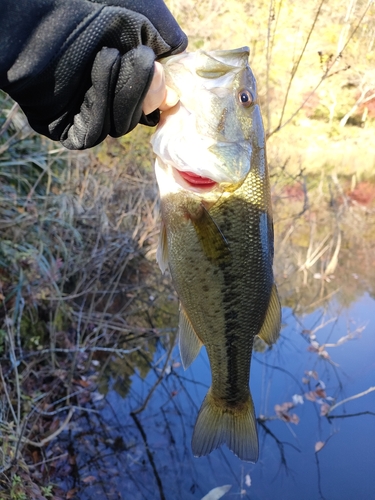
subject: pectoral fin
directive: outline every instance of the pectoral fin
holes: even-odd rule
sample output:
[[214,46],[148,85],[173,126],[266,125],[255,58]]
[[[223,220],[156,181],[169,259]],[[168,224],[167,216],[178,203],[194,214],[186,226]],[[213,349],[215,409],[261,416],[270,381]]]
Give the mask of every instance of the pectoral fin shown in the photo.
[[190,217],[205,254],[209,260],[215,263],[221,262],[229,256],[229,246],[225,237],[205,206],[202,203],[201,208],[202,208],[199,217]]
[[259,337],[265,342],[269,345],[273,344],[278,340],[281,324],[281,308],[277,290],[275,283],[272,287],[271,295],[266,315],[263,324],[259,333]]
[[167,234],[165,225],[162,220],[161,224],[159,236],[159,241],[156,255],[156,259],[158,263],[163,275],[168,266],[168,251]]
[[198,337],[193,328],[182,306],[180,306],[179,329],[179,345],[181,358],[184,369],[186,370],[194,360],[198,354],[202,345],[203,345],[201,341]]

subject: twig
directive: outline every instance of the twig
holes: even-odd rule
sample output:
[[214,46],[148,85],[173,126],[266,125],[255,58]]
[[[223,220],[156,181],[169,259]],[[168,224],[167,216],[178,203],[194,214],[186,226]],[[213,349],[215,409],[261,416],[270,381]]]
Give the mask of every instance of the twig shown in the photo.
[[23,359],[34,356],[38,354],[48,354],[52,352],[59,353],[67,353],[74,354],[78,353],[95,352],[106,352],[124,355],[126,355],[139,350],[142,348],[139,346],[132,349],[126,349],[103,347],[81,347],[69,349],[70,348],[63,348],[45,349],[38,351],[33,351],[24,355]]
[[163,380],[168,363],[174,347],[174,342],[171,342],[171,344],[167,354],[166,360],[162,369],[160,375],[151,389],[144,402],[140,407],[132,412],[131,413],[132,416],[137,414],[143,411],[146,407],[153,393],[161,382]]
[[43,460],[42,462],[38,462],[33,464],[34,469],[35,468],[42,465],[46,464],[50,462],[60,460],[68,457],[69,456],[68,452],[66,452],[62,454],[57,456],[52,456],[51,458]]
[[285,452],[284,447],[287,445],[293,448],[297,451],[300,452],[301,450],[291,443],[285,442],[280,441],[277,437],[267,426],[264,419],[259,417],[257,420],[258,424],[262,427],[266,434],[270,435],[275,441],[278,447],[280,455],[281,462],[281,466],[285,466],[286,471],[288,471],[287,461]]
[[326,301],[332,297],[340,291],[341,287],[340,287],[326,295],[326,296],[320,298],[314,302],[310,304],[309,305],[310,309],[314,308],[319,304]]
[[20,439],[17,437],[10,436],[10,439],[23,441],[21,442],[35,447],[41,448],[43,447],[55,438],[62,432],[63,432],[68,425],[74,413],[75,409],[75,407],[71,407],[67,416],[65,420],[61,426],[53,433],[39,442],[32,441],[27,438],[21,437]]
[[18,111],[19,107],[18,103],[14,103],[14,104],[9,112],[9,113],[4,123],[3,124],[0,128],[0,136],[6,131],[10,124],[13,118],[14,114]]
[[274,365],[269,364],[260,360],[258,357],[253,355],[253,360],[265,366],[273,369],[274,370],[278,370],[284,373],[293,379],[300,389],[302,393],[303,391],[304,393],[304,388],[297,378],[291,373],[287,370],[281,367]]
[[325,498],[323,495],[321,485],[321,480],[320,465],[318,455],[319,454],[315,453],[315,457],[317,468],[318,483],[318,487],[319,493],[321,500],[325,500]]
[[15,419],[15,423],[17,427],[17,434],[21,433],[20,432],[21,410],[21,394],[19,377],[18,368],[17,358],[16,358],[14,342],[14,338],[12,334],[11,326],[9,322],[6,322],[7,326],[8,339],[9,343],[10,357],[11,364],[13,368],[15,377],[16,390],[17,398],[17,415]]
[[[99,325],[105,321],[106,326],[112,330],[116,331],[132,333],[134,332],[159,334],[160,333],[169,333],[176,330],[175,328],[163,328],[165,329],[142,327],[129,325],[129,324],[124,322],[118,323],[112,322],[103,318],[104,314],[102,313],[98,314],[94,313],[91,315],[74,311],[73,310],[72,315],[78,318],[80,317],[84,320],[86,319],[90,319],[92,323],[96,322],[100,324]],[[111,317],[114,315],[110,315]]]
[[324,246],[324,245],[330,236],[330,234],[327,234],[325,238],[318,244],[317,248],[313,251],[312,252],[312,247],[313,243],[310,239],[309,249],[308,247],[305,263],[300,266],[299,270],[308,269],[313,266],[320,257],[328,250],[329,246],[329,245]]
[[[267,123],[266,136],[268,136],[270,131],[271,123],[270,95],[270,71],[272,59],[275,36],[279,20],[283,2],[283,0],[279,1],[277,13],[276,14],[275,0],[270,0],[269,5],[269,9],[267,29],[266,48],[266,85],[267,105],[266,109],[267,117]],[[271,25],[272,21],[274,24],[273,29],[271,29]]]
[[[370,0],[367,6],[355,27],[348,38],[345,44],[338,55],[334,59],[330,67],[326,69],[326,70],[319,81],[303,102],[289,118],[283,123],[281,123],[281,119],[278,126],[267,135],[267,139],[291,122],[294,118],[304,106],[309,99],[317,90],[325,80],[344,70],[339,70],[329,74],[329,71],[340,58],[341,58],[344,51],[358,29],[362,24],[362,22],[372,4],[373,4],[373,0]],[[287,93],[288,95],[291,84],[290,80],[288,87]],[[321,7],[324,0],[323,0],[318,9],[318,12]],[[296,74],[292,72],[291,80],[294,76]],[[286,105],[284,102],[283,112]],[[281,118],[284,117],[282,113]],[[311,30],[309,35],[310,37]],[[314,24],[316,20],[315,18]]]
[[328,420],[339,418],[347,418],[360,416],[365,415],[371,415],[375,416],[375,412],[368,411],[364,411],[362,412],[355,413],[353,414],[346,414],[334,415],[330,416],[330,415],[327,416]]
[[21,357],[22,357],[22,353],[21,332],[21,322],[23,314],[25,304],[25,300],[21,295],[19,298],[19,304],[17,314],[17,325],[16,332],[17,346],[19,350],[20,356]]
[[275,132],[281,129],[282,125],[282,122],[284,115],[288,99],[291,86],[303,56],[306,50],[307,45],[314,30],[315,26],[320,14],[320,12],[325,1],[326,0],[321,0],[308,34],[304,45],[297,61],[294,65],[292,71],[291,76],[289,80],[288,85],[285,96],[280,118],[279,123],[275,130],[269,135],[271,135]]
[[40,410],[36,407],[34,408],[35,412],[41,415],[50,417],[67,410],[73,409],[89,413],[93,413],[97,414],[101,413],[99,411],[91,408],[86,408],[78,406],[65,406],[63,407],[58,409],[54,411],[50,412]]
[[336,317],[332,317],[326,321],[322,322],[316,327],[311,331],[311,334],[315,334],[314,335],[320,330],[324,328],[329,324],[333,322],[337,321],[338,318]]
[[7,389],[7,385],[4,378],[2,368],[0,363],[0,375],[3,386],[7,401],[15,423],[17,422],[17,417],[14,411],[14,409],[11,401],[10,396]]
[[328,410],[327,415],[330,413],[335,409],[341,405],[349,401],[359,398],[368,394],[371,392],[375,391],[375,386],[372,387],[361,393],[354,395],[343,400],[334,405]]
[[155,477],[156,482],[158,486],[160,497],[161,500],[165,500],[165,494],[164,496],[163,486],[154,461],[153,455],[150,450],[147,441],[147,437],[142,426],[141,425],[134,411],[131,415],[142,437],[145,447],[147,455]]

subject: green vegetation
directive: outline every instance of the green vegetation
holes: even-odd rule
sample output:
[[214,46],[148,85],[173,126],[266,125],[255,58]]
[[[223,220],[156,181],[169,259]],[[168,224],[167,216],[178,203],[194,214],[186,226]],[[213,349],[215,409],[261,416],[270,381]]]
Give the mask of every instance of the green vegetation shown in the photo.
[[[178,306],[168,278],[161,276],[155,262],[158,228],[157,190],[153,173],[153,157],[149,144],[150,130],[140,127],[120,140],[109,139],[94,151],[72,153],[32,132],[19,108],[3,92],[0,96],[0,428],[0,499],[65,498],[65,493],[53,485],[54,462],[47,457],[49,443],[68,427],[76,412],[85,412],[85,403],[114,389],[126,397],[135,373],[145,378],[158,343],[169,346],[174,340]],[[189,50],[251,46],[251,64],[257,77],[268,137],[268,151],[272,174],[276,238],[276,270],[283,303],[299,313],[309,312],[335,294],[340,303],[348,304],[366,290],[375,296],[375,274],[373,260],[375,190],[373,182],[375,170],[374,124],[375,116],[374,80],[375,40],[375,3],[357,0],[344,2],[312,1],[300,5],[292,1],[169,1],[169,6],[190,38]]]

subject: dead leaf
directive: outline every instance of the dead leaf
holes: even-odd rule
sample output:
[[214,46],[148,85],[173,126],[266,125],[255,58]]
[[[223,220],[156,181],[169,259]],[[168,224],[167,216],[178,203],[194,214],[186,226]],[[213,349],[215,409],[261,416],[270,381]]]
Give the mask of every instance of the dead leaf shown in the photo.
[[74,379],[73,378],[73,383],[82,387],[85,388],[89,387],[91,384],[91,382],[87,380],[79,379],[80,380]]
[[317,388],[316,390],[305,393],[305,398],[310,401],[315,402],[316,402],[318,398],[327,398],[325,390],[321,388]]
[[299,423],[299,417],[295,414],[289,414],[288,411],[295,406],[292,402],[286,402],[281,405],[275,405],[274,409],[277,416],[279,418],[284,422],[293,423],[296,425]]
[[82,482],[86,484],[87,483],[91,483],[97,480],[98,479],[94,476],[88,476],[84,478],[83,477]]
[[54,369],[53,375],[63,381],[66,379],[67,375],[67,371],[62,369],[56,369],[55,371]]
[[292,414],[288,417],[290,417],[290,423],[292,423],[296,425],[298,425],[298,424],[300,420],[297,414]]
[[203,500],[218,500],[227,492],[228,492],[232,485],[222,485],[224,486],[217,487],[213,489],[206,495],[201,499]]
[[321,406],[320,413],[321,416],[324,416],[328,414],[330,409],[331,408],[329,404],[325,403],[324,402]]
[[72,489],[67,492],[66,499],[69,500],[73,499],[75,495],[78,491],[78,488],[74,488]]
[[324,389],[322,388],[317,388],[315,391],[315,393],[318,397],[322,398],[326,398],[326,393]]
[[319,348],[313,345],[309,345],[307,348],[307,350],[308,352],[319,353]]
[[293,403],[295,406],[299,404],[304,404],[304,400],[302,395],[298,394],[294,394],[292,397]]
[[315,391],[311,391],[307,393],[305,393],[305,398],[310,401],[315,402],[317,398],[316,395]]
[[41,457],[39,453],[39,450],[34,450],[32,453],[32,457],[34,464],[35,464],[41,461]]
[[315,453],[317,453],[325,446],[325,442],[321,441],[317,441],[319,442],[316,442],[315,447]]
[[277,414],[279,413],[283,413],[288,411],[295,406],[294,405],[292,402],[285,402],[281,405],[275,405],[274,409]]
[[320,356],[325,359],[330,359],[330,357],[328,353],[324,348],[324,346],[321,346],[319,349],[319,356]]
[[95,403],[96,402],[100,401],[105,398],[104,394],[101,394],[97,391],[91,393],[91,401]]

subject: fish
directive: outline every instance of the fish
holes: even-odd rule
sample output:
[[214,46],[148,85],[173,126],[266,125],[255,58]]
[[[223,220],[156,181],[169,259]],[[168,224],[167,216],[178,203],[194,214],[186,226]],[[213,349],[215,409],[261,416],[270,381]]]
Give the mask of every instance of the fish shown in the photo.
[[180,100],[175,107],[163,112],[157,129],[150,141],[156,156],[155,171],[160,194],[161,225],[157,259],[163,273],[168,268],[180,302],[179,323],[179,346],[183,368],[188,369],[204,344],[209,358],[212,382],[199,411],[192,438],[192,451],[195,457],[205,456],[224,444],[243,461],[256,462],[259,454],[255,410],[249,387],[251,359],[254,339],[257,334],[270,346],[276,342],[280,332],[281,308],[273,272],[274,240],[270,185],[266,155],[265,136],[255,78],[248,62],[249,47],[242,49],[186,52],[162,60],[167,85],[177,93]]

